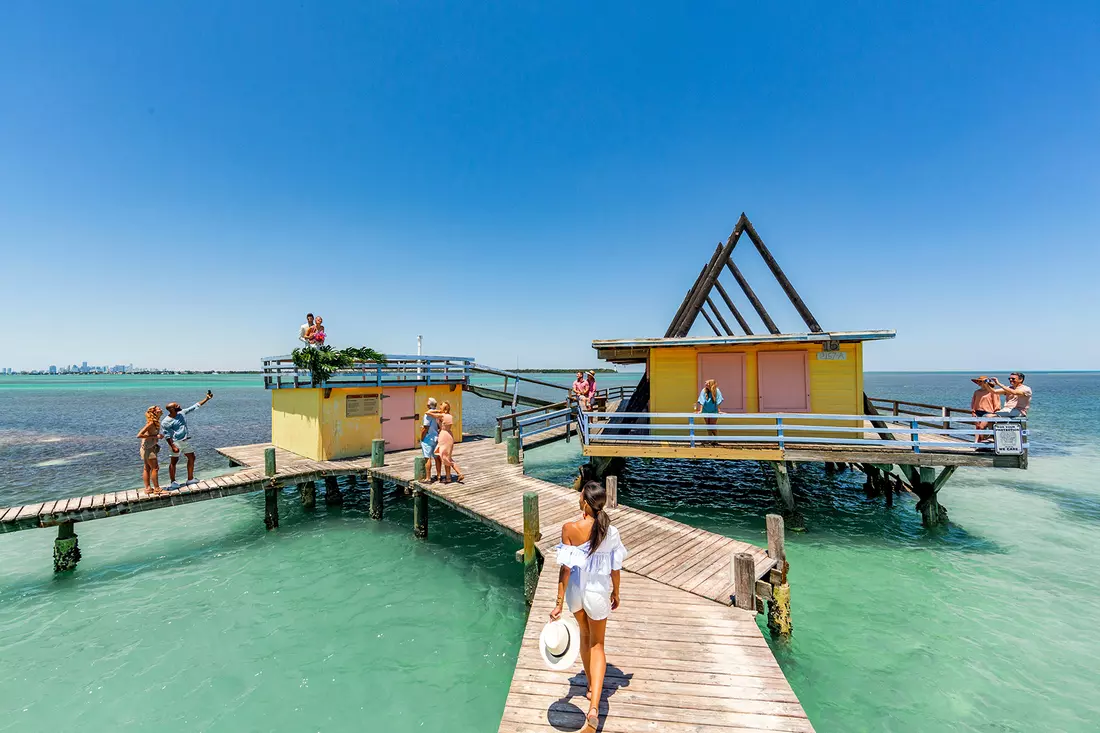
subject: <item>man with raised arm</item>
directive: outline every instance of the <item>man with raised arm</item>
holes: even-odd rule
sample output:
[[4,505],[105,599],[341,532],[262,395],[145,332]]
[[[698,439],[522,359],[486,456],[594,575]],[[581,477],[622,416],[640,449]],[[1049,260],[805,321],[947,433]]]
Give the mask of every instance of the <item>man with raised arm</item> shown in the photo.
[[195,453],[195,444],[189,431],[186,421],[185,416],[201,407],[213,397],[212,392],[208,390],[206,396],[200,401],[183,410],[177,402],[172,402],[166,406],[168,414],[161,422],[161,431],[164,435],[170,450],[169,476],[171,482],[168,488],[172,490],[179,489],[180,485],[176,480],[176,468],[181,454],[186,457],[187,469],[187,479],[186,484],[194,483]]

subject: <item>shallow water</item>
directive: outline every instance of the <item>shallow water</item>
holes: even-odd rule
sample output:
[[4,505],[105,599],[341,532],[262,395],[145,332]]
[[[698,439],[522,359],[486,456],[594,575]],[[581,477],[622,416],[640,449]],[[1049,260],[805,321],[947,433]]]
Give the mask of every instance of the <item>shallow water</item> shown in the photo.
[[[29,530],[0,538],[0,730],[103,729],[333,731],[350,729],[495,731],[526,618],[513,544],[481,525],[433,503],[430,541],[413,541],[408,501],[393,497],[382,523],[367,519],[363,493],[349,490],[346,508],[305,514],[287,494],[278,532],[263,531],[261,497],[252,495],[78,525],[84,559],[71,577],[52,577],[52,532]],[[953,522],[944,532],[925,532],[910,497],[900,497],[892,511],[863,498],[859,473],[827,476],[815,466],[795,471],[792,479],[807,531],[787,533],[796,635],[776,654],[818,731],[1094,731],[1100,718],[1100,633],[1100,478],[1097,416],[1090,411],[1100,396],[1100,375],[1029,375],[1036,392],[1029,471],[960,469],[941,495]],[[0,380],[0,504],[136,484],[134,439],[143,406],[203,393],[211,377],[187,377],[139,384],[18,386]],[[775,507],[767,476],[756,464],[634,461],[619,482],[622,502],[763,545],[763,515]],[[203,434],[200,468],[225,470],[210,447],[267,440],[268,399],[251,378],[219,377],[213,401],[193,423]],[[867,375],[870,394],[964,405],[969,391],[957,375]],[[527,471],[548,480],[570,482],[580,458],[576,441],[526,452]],[[467,428],[488,431],[500,406],[467,396]]]

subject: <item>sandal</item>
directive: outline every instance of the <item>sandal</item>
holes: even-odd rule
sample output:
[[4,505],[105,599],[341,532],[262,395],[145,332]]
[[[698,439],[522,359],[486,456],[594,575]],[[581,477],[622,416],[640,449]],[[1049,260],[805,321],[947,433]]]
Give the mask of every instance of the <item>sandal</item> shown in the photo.
[[590,708],[585,719],[587,723],[594,731],[599,729],[599,715],[598,708]]

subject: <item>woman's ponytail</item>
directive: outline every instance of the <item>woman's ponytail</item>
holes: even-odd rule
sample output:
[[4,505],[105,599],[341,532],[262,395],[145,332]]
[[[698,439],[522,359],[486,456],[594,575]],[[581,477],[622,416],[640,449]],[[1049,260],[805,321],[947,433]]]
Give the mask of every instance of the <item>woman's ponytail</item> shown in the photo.
[[601,483],[594,481],[589,481],[582,488],[583,499],[588,506],[594,519],[589,539],[589,555],[593,554],[607,536],[610,525],[610,517],[604,509],[606,501],[606,489]]

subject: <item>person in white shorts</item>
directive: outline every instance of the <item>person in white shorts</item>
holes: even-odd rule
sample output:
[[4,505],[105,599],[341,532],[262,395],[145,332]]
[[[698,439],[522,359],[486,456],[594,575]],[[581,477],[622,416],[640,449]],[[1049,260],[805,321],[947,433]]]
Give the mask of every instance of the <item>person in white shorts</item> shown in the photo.
[[169,476],[171,482],[169,486],[170,490],[179,489],[180,485],[176,480],[176,470],[180,455],[185,455],[187,464],[187,484],[195,482],[194,475],[196,442],[191,436],[186,421],[185,416],[201,407],[213,397],[212,392],[208,390],[206,396],[200,401],[183,410],[177,402],[169,403],[166,407],[168,414],[161,422],[161,431],[164,435],[170,450]]
[[580,628],[580,653],[588,684],[587,698],[591,701],[586,721],[593,731],[599,728],[599,708],[606,668],[604,643],[607,620],[611,612],[619,606],[620,571],[628,552],[621,542],[618,530],[610,524],[610,518],[604,508],[606,500],[605,487],[591,480],[582,487],[580,498],[581,519],[563,524],[561,544],[557,546],[557,561],[560,565],[556,605],[549,615],[552,620],[560,619],[563,609],[563,602],[567,603]]

